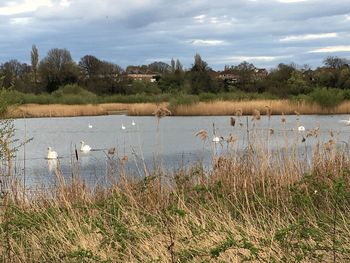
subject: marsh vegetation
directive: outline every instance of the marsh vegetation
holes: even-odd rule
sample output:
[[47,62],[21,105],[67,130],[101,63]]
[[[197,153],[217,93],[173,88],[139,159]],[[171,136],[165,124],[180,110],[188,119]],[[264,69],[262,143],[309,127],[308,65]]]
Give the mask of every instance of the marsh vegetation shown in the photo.
[[[23,189],[20,184],[13,184],[1,195],[0,234],[1,241],[0,255],[3,260],[14,262],[235,262],[346,262],[350,260],[350,233],[348,228],[350,215],[350,184],[349,175],[350,159],[348,145],[340,141],[336,132],[328,131],[325,141],[320,139],[320,126],[301,133],[295,131],[293,139],[286,134],[282,148],[273,151],[271,147],[276,132],[273,128],[261,129],[259,123],[265,118],[269,122],[273,109],[266,107],[266,114],[254,108],[254,115],[249,117],[250,126],[246,128],[244,151],[238,150],[237,146],[241,139],[236,130],[247,119],[239,108],[228,122],[232,131],[216,143],[211,139],[217,132],[216,126],[212,130],[200,130],[192,137],[200,144],[210,144],[212,148],[210,168],[205,167],[200,161],[190,166],[169,170],[163,169],[160,158],[156,169],[147,170],[145,177],[135,179],[125,167],[129,159],[119,156],[115,156],[119,168],[110,174],[111,184],[92,189],[83,182],[79,173],[75,173],[73,182],[66,183],[58,166],[56,170],[56,184],[49,189],[34,196],[23,196]],[[159,108],[155,113],[159,124],[170,111]],[[305,140],[314,139],[316,143],[309,152],[301,146]],[[280,127],[281,132],[289,121],[288,116],[281,116]]]

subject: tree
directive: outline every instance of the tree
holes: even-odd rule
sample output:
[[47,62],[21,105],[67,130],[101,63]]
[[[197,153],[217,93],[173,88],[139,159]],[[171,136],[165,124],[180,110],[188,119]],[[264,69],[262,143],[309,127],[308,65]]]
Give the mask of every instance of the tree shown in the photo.
[[65,49],[61,49],[55,48],[50,50],[45,58],[40,62],[39,69],[40,73],[42,77],[45,82],[47,91],[51,92],[55,90],[62,85],[74,83],[78,80],[79,71],[76,65],[72,59],[70,52]]
[[0,66],[0,72],[3,77],[3,83],[2,83],[5,88],[13,87],[19,90],[24,90],[27,83],[27,79],[29,76],[30,70],[31,72],[30,66],[25,63],[21,63],[17,60],[11,60],[7,62],[6,62]]
[[234,69],[237,73],[239,77],[239,85],[242,90],[244,90],[249,91],[249,87],[254,79],[254,70],[257,68],[251,63],[249,63],[245,61],[244,61],[235,67],[234,68]]
[[209,68],[207,63],[206,62],[202,60],[201,56],[197,53],[194,58],[194,63],[191,69],[192,72],[205,72],[209,70],[211,68]]
[[106,61],[102,61],[91,55],[85,55],[79,62],[79,66],[81,73],[82,78],[79,82],[89,90],[99,94],[114,93],[118,92],[120,93],[124,93],[126,84],[127,79],[123,74],[123,69],[119,65]]
[[172,57],[171,62],[171,72],[175,72],[175,61]]
[[166,63],[162,62],[158,62],[156,61],[148,65],[148,69],[150,72],[157,73],[163,73],[170,72],[171,70],[171,66]]
[[344,66],[349,66],[350,63],[349,60],[342,58],[341,58],[334,56],[329,56],[323,61],[326,66],[333,69],[339,69]]
[[37,47],[34,45],[32,45],[31,58],[31,67],[34,77],[34,83],[37,83],[37,73],[39,60],[39,56]]
[[175,73],[179,73],[183,72],[183,67],[179,59],[177,59],[175,65]]

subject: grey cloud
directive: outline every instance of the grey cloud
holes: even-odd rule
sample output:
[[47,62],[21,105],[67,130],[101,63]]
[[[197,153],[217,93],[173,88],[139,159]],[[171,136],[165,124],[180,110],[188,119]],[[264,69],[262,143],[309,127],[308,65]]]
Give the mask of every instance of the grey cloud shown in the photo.
[[[0,16],[0,32],[2,52],[0,52],[0,62],[13,58],[28,62],[30,49],[33,43],[37,44],[42,58],[53,47],[67,48],[77,61],[87,53],[122,65],[148,63],[153,58],[179,58],[187,68],[192,64],[194,54],[198,52],[215,68],[219,69],[229,62],[226,57],[276,57],[275,61],[256,60],[257,65],[270,67],[279,63],[293,61],[299,64],[309,63],[314,66],[320,65],[327,54],[307,53],[311,50],[334,45],[346,45],[350,32],[350,20],[344,16],[350,13],[350,8],[346,1],[335,0],[326,2],[318,0],[287,4],[269,0],[265,1],[230,0],[214,1],[205,0],[199,1],[171,0],[167,1],[135,0],[104,1],[80,0],[71,1],[71,7],[64,9],[58,6],[59,1],[55,0],[52,8],[41,8],[34,12],[9,16]],[[337,37],[320,39],[289,42],[281,42],[280,39],[287,36],[325,33],[337,33]],[[31,24],[11,24],[9,19],[32,16]],[[347,52],[338,52],[337,55],[348,56]],[[203,14],[201,19],[194,18]]]

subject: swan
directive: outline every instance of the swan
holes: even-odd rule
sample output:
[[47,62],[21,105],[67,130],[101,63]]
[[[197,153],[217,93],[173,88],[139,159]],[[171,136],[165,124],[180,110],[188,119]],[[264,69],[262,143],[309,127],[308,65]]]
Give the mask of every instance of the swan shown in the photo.
[[124,130],[127,128],[123,125],[125,124],[122,124],[121,129]]
[[298,129],[299,132],[304,132],[305,131],[305,127],[303,126],[299,126]]
[[84,141],[79,142],[81,143],[81,146],[80,151],[85,153],[90,151],[91,149],[92,148],[88,145],[85,145]]
[[89,122],[88,127],[89,128],[91,129],[93,127]]
[[223,137],[214,136],[212,140],[214,143],[218,143],[224,139]]
[[341,120],[338,122],[343,123],[346,124],[344,125],[350,126],[350,117],[349,120]]
[[52,148],[50,147],[48,147],[48,150],[47,159],[57,159],[58,157],[58,155],[56,151],[52,151]]
[[137,125],[136,124],[133,120],[131,124],[133,125],[131,126],[133,126]]

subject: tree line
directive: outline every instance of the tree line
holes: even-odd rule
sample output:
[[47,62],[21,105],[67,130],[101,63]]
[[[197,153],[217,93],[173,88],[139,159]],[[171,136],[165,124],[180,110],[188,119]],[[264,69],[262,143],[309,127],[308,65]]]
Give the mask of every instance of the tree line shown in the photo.
[[[349,59],[332,56],[324,58],[323,65],[313,70],[307,65],[300,67],[293,63],[287,64],[281,63],[265,74],[260,74],[262,69],[258,69],[251,63],[245,61],[237,65],[226,65],[222,71],[215,71],[203,60],[199,54],[195,54],[193,64],[189,69],[185,69],[179,60],[172,59],[170,65],[163,62],[155,62],[148,65],[135,66],[131,65],[124,69],[117,64],[99,59],[91,55],[85,55],[76,63],[67,49],[52,48],[40,61],[38,48],[34,44],[30,53],[31,65],[13,59],[0,64],[0,75],[3,86],[7,89],[11,88],[24,93],[51,93],[63,86],[69,84],[76,84],[89,91],[99,95],[118,94],[132,94],[145,93],[149,94],[172,93],[196,94],[207,93],[233,92],[237,91],[263,93],[265,92],[283,98],[303,94],[307,94],[320,87],[345,89],[350,89],[350,64]],[[132,79],[133,74],[152,74],[156,81]]]

